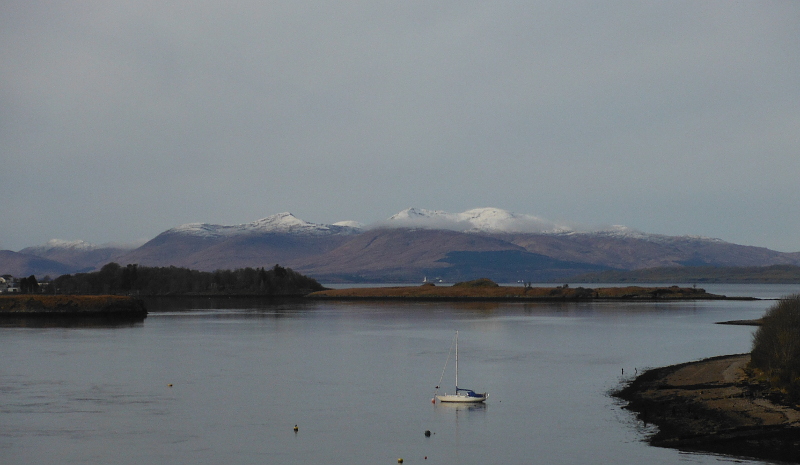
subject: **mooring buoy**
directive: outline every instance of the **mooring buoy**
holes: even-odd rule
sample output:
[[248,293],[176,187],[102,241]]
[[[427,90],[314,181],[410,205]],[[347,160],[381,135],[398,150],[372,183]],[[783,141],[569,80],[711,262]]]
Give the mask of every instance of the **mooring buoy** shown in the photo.
[[298,425],[295,425],[293,429],[295,433],[299,431]]

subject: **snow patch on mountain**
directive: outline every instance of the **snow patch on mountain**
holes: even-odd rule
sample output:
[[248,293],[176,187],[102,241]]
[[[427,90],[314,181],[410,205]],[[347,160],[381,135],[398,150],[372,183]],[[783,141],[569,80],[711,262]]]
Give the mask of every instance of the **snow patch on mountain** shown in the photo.
[[641,240],[661,244],[671,244],[701,241],[711,243],[726,243],[726,241],[717,238],[695,235],[670,236],[661,234],[647,233],[622,225],[614,225],[609,227],[582,230],[574,233],[588,235],[596,237],[606,237]]
[[[311,223],[298,218],[289,212],[283,212],[248,223],[230,226],[204,223],[188,223],[169,230],[166,232],[203,237],[230,237],[239,235],[265,233],[282,233],[304,235],[344,235],[359,232],[359,228],[346,224],[338,224],[330,225]],[[353,222],[341,222],[345,223],[355,223]]]
[[75,240],[51,239],[45,245],[28,247],[19,252],[36,255],[43,255],[48,253],[65,251],[72,252],[89,252],[104,249],[115,249],[132,250],[144,244],[147,240],[141,240],[125,243],[106,243],[98,245],[81,240]]
[[356,221],[339,221],[341,222],[337,222],[333,223],[333,226],[338,226],[356,229],[360,229],[359,230],[364,228],[364,224]]
[[444,229],[471,232],[539,233],[561,234],[574,231],[569,227],[531,215],[513,213],[497,208],[478,208],[459,213],[450,213],[439,210],[430,210],[414,208],[408,208],[392,216],[385,222],[385,226],[394,227],[432,229]]
[[604,227],[571,226],[558,223],[532,215],[512,213],[498,208],[478,208],[459,213],[450,213],[440,210],[430,210],[412,207],[395,214],[378,226],[389,227],[429,229],[442,229],[469,232],[508,233],[525,233],[555,235],[590,235],[602,237],[629,238],[661,243],[669,243],[691,241],[725,242],[720,239],[697,236],[670,236],[646,233],[623,225],[615,225]]
[[75,240],[71,241],[59,239],[50,239],[44,247],[51,249],[58,248],[64,249],[85,250],[94,250],[100,247],[82,240]]
[[86,242],[82,240],[75,240],[71,241],[60,239],[50,239],[45,245],[28,247],[19,251],[22,253],[37,255],[43,254],[48,252],[64,250],[65,251],[72,251],[87,252],[101,248],[100,246]]

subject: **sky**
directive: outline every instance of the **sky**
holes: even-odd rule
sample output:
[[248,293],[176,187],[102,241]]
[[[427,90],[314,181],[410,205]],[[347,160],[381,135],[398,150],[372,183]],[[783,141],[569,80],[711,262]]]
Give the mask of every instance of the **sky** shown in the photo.
[[315,224],[351,220],[371,225],[409,207],[459,212],[478,207],[493,207],[574,225],[623,225],[649,233],[705,236],[783,251],[800,252],[800,1],[659,1],[353,1],[79,1],[3,1],[0,12],[0,249],[18,250],[56,238],[104,244],[143,241],[183,223],[241,224],[286,211]]

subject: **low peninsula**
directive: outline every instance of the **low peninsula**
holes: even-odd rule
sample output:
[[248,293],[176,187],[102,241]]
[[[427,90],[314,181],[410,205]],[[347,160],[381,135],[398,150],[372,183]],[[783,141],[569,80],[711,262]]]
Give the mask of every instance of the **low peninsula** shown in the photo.
[[788,462],[800,463],[800,344],[796,343],[800,330],[800,295],[791,295],[781,299],[766,312],[753,336],[752,351],[748,354],[723,356],[646,371],[614,395],[629,402],[625,408],[636,412],[641,422],[658,426],[658,432],[649,438],[650,445]]
[[571,287],[567,285],[555,287],[501,286],[488,279],[480,279],[447,286],[439,286],[429,283],[417,286],[329,289],[308,294],[306,298],[322,300],[399,300],[484,301],[565,301],[614,300],[694,300],[698,299],[717,300],[727,299],[726,296],[711,294],[700,288],[682,288],[677,286],[665,287],[643,287],[637,286],[598,288]]
[[659,430],[647,440],[653,446],[791,462],[800,462],[800,410],[782,394],[748,376],[747,368],[751,358],[750,353],[717,357],[704,360],[648,370],[614,395],[628,402],[625,408],[635,412],[642,423],[656,425]]

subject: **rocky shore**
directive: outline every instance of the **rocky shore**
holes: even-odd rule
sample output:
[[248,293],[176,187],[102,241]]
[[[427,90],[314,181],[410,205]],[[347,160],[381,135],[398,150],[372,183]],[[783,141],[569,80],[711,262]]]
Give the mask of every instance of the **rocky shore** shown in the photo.
[[659,431],[649,438],[649,443],[654,446],[800,463],[800,410],[786,401],[780,393],[771,392],[767,387],[749,380],[745,370],[750,358],[748,353],[714,358],[646,371],[614,395],[628,402],[626,408],[636,413],[641,422],[656,425]]

